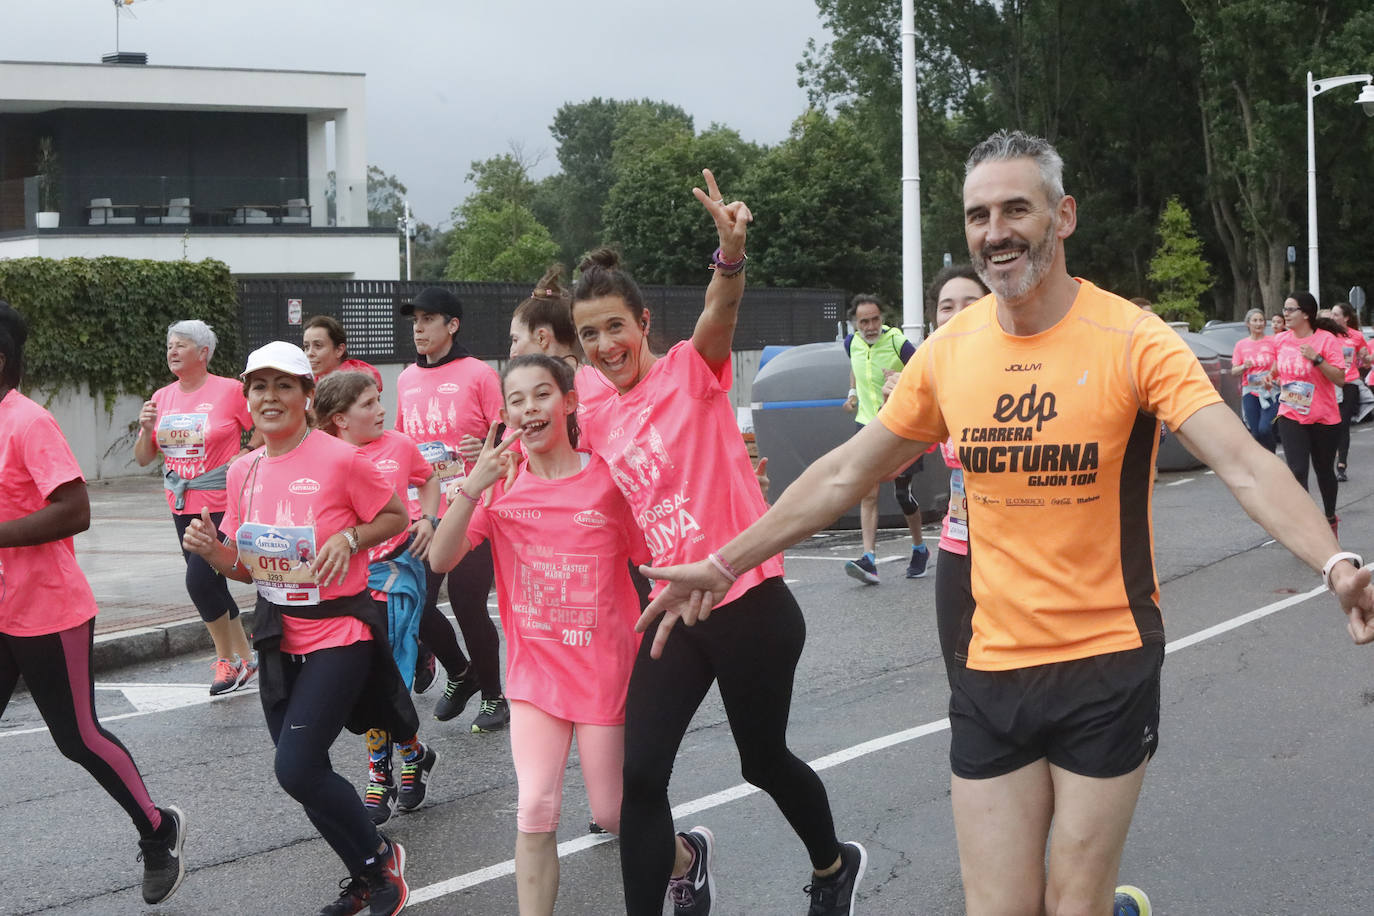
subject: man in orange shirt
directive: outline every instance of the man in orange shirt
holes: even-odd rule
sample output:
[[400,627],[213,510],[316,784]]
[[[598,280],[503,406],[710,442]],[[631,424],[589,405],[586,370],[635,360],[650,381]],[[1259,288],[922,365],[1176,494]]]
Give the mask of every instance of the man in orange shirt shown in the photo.
[[966,166],[963,200],[970,259],[992,293],[954,317],[919,348],[881,413],[864,430],[811,466],[760,520],[702,562],[648,573],[671,583],[644,613],[641,629],[662,613],[653,648],[657,651],[679,620],[689,625],[709,614],[732,577],[828,524],[858,497],[934,443],[951,436],[964,466],[969,515],[972,600],[957,650],[950,707],[952,798],[968,914],[988,914],[1149,913],[1149,901],[1137,888],[1116,888],[1118,866],[1148,760],[1158,746],[1159,685],[1164,639],[1152,545],[1150,501],[1161,420],[1226,483],[1251,517],[1322,575],[1339,600],[1356,643],[1374,641],[1374,588],[1359,556],[1342,551],[1325,520],[1279,460],[1257,444],[1219,397],[1182,339],[1155,316],[1068,273],[1063,244],[1076,228],[1076,201],[1062,189],[1062,162],[1049,142],[1001,130],[973,149]]

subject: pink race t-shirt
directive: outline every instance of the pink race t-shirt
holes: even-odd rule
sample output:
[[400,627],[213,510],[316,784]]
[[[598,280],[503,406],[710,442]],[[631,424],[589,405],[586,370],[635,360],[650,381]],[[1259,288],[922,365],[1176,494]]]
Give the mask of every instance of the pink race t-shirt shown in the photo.
[[[166,467],[185,479],[193,479],[235,458],[240,451],[241,431],[251,429],[253,424],[240,381],[209,374],[202,385],[193,392],[183,391],[177,381],[156,391],[151,399],[158,407],[158,424],[153,443],[162,452]],[[187,489],[184,507],[178,514],[199,515],[204,508],[212,512],[224,511],[225,492]],[[172,492],[164,490],[169,506],[174,511],[175,498]]]
[[1321,373],[1320,369],[1301,353],[1301,346],[1309,345],[1329,363],[1344,370],[1345,366],[1340,340],[1325,330],[1317,330],[1307,337],[1297,338],[1292,331],[1285,331],[1275,336],[1276,362],[1280,392],[1278,416],[1290,418],[1302,424],[1334,425],[1340,422],[1339,406],[1336,397],[1336,386]]
[[[293,565],[310,562],[327,539],[345,528],[373,519],[394,495],[392,487],[366,456],[349,444],[320,431],[310,431],[300,445],[283,455],[268,457],[263,447],[231,465],[228,476],[228,500],[220,531],[236,538],[243,523],[293,529],[284,536],[296,543],[288,558]],[[313,620],[295,617],[284,611],[281,651],[300,655],[319,649],[341,646],[371,638],[369,628],[360,620],[350,616]],[[365,590],[369,571],[364,557],[353,557],[343,581],[319,588],[320,601],[357,594]],[[253,564],[249,566],[257,583],[262,572]]]
[[[767,510],[727,393],[733,377],[729,358],[715,374],[689,340],[674,345],[628,393],[611,396],[579,415],[589,446],[607,461],[613,479],[627,499],[658,567],[699,561],[753,523]],[[765,579],[784,574],[780,553],[739,576],[721,603],[731,602]],[[654,584],[655,596],[665,585],[661,581]]]
[[[434,474],[431,467],[424,459],[414,441],[404,435],[393,430],[385,430],[379,438],[359,448],[360,452],[371,461],[409,510],[409,516],[413,521],[421,515],[418,502],[408,499],[409,486],[420,486]],[[374,563],[386,558],[410,536],[407,529],[368,551],[368,563]]]
[[[90,587],[75,558],[73,538],[69,537],[32,546],[0,548],[0,633],[20,638],[51,634],[82,624],[95,616],[98,610]],[[55,420],[45,409],[13,389],[0,400],[0,521],[12,521],[29,515],[48,505],[49,496],[61,485],[85,478]]]
[[1253,367],[1242,374],[1241,385],[1243,394],[1259,395],[1273,390],[1273,384],[1270,378],[1270,373],[1276,358],[1275,338],[1266,336],[1258,340],[1246,338],[1237,342],[1233,350],[1232,365],[1239,366],[1249,359]]
[[[499,420],[502,403],[500,380],[494,369],[475,357],[462,357],[435,367],[423,367],[413,364],[401,372],[397,384],[398,398],[394,428],[406,434],[425,451],[428,444],[432,451],[437,443],[447,447],[449,461],[439,464],[426,452],[444,488],[453,478],[454,469],[463,467],[460,460],[456,466],[451,461],[457,458],[457,449],[464,434],[486,439],[490,424]],[[447,500],[441,498],[439,512],[441,518],[447,510]]]
[[943,519],[941,535],[938,548],[959,555],[968,555],[968,513],[967,502],[963,481],[963,470],[951,438],[939,443],[939,448],[946,467],[951,470],[948,509]]
[[614,386],[600,371],[589,365],[580,366],[574,376],[574,387],[578,397],[579,410],[583,411],[590,410],[604,401],[616,396],[618,392]]
[[1344,382],[1348,384],[1356,382],[1360,373],[1360,354],[1369,352],[1369,345],[1362,332],[1355,328],[1348,328],[1344,337],[1338,337],[1342,347],[1342,354],[1346,369]]
[[[350,358],[341,362],[334,372],[344,372],[348,371],[361,372],[370,376],[376,384],[379,392],[383,389],[381,374],[374,366],[360,360]],[[316,382],[332,373],[315,376]]]
[[526,701],[557,718],[594,725],[623,724],[626,692],[640,638],[633,629],[641,607],[626,563],[647,561],[649,553],[625,501],[601,458],[582,452],[588,462],[576,475],[549,481],[523,468],[510,490],[497,493],[489,507],[476,507],[466,535],[472,546],[491,540],[501,620],[507,643],[507,698]]

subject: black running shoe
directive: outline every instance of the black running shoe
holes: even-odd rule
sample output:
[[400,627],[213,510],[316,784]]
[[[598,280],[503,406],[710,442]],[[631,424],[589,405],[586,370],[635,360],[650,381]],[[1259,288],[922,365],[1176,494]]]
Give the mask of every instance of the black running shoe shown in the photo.
[[427,790],[427,782],[439,756],[432,747],[426,747],[425,754],[413,763],[402,763],[398,805],[401,810],[407,812],[413,811],[423,803]]
[[693,849],[695,856],[693,863],[681,878],[670,878],[668,891],[674,906],[674,916],[708,916],[714,895],[714,880],[710,870],[714,840],[712,832],[703,826],[696,826],[689,832],[677,834]]
[[340,880],[341,893],[335,900],[328,904],[319,911],[318,916],[354,916],[368,908],[369,898],[366,882],[360,877],[351,877]]
[[470,668],[457,679],[448,679],[444,693],[435,708],[434,717],[441,721],[449,721],[462,713],[468,701],[480,688]]
[[413,689],[416,694],[423,694],[428,691],[435,681],[437,672],[436,660],[432,651],[422,643],[419,644],[413,679]]
[[472,724],[471,729],[472,733],[480,733],[493,732],[507,727],[510,720],[509,707],[504,695],[493,699],[482,699],[479,712]]
[[398,789],[390,773],[376,771],[369,768],[369,781],[363,797],[363,804],[373,824],[379,826],[388,822],[394,813],[398,802]]
[[865,848],[857,842],[842,843],[840,854],[841,866],[835,873],[825,878],[816,878],[804,889],[811,899],[808,916],[851,916],[857,893],[857,887],[866,869],[867,856]]
[[143,900],[148,904],[158,904],[168,899],[179,887],[185,875],[185,867],[181,854],[185,836],[186,817],[176,805],[159,809],[164,825],[170,820],[171,828],[169,835],[161,839],[155,837],[139,841],[140,852],[138,858],[142,860],[144,869],[142,888]]
[[594,820],[588,822],[588,833],[595,835],[604,834],[608,832]]
[[371,916],[395,916],[404,906],[408,899],[408,887],[404,878],[405,851],[398,842],[388,840],[388,853],[365,872],[365,877]]

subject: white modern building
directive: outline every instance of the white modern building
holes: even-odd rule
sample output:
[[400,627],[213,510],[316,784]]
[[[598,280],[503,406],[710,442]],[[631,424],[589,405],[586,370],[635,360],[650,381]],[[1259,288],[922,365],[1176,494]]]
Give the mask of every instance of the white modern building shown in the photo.
[[[364,74],[158,66],[135,63],[77,63],[0,62],[0,258],[114,256],[165,260],[215,258],[226,262],[237,277],[282,276],[373,280],[400,279],[396,226],[368,227]],[[339,177],[331,192],[330,172]]]

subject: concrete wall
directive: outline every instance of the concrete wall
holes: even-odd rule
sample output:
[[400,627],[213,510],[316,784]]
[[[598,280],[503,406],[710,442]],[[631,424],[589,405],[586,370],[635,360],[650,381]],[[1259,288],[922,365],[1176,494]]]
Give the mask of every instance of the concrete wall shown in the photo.
[[[54,416],[67,439],[86,479],[114,478],[156,473],[160,463],[142,469],[132,458],[133,431],[143,400],[135,397],[117,398],[112,412],[107,413],[103,397],[92,397],[86,386],[75,389],[64,389],[56,394],[42,391],[31,391],[26,393],[46,407]],[[753,376],[757,373],[760,351],[739,351],[734,356],[734,381],[730,398],[736,408],[749,406]],[[388,408],[388,424],[394,416],[396,381],[405,364],[377,365],[383,379],[383,402]],[[487,361],[499,371],[504,361]]]

